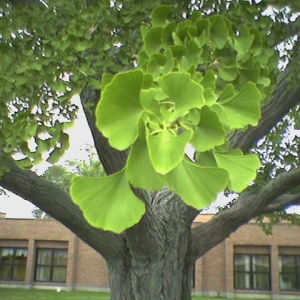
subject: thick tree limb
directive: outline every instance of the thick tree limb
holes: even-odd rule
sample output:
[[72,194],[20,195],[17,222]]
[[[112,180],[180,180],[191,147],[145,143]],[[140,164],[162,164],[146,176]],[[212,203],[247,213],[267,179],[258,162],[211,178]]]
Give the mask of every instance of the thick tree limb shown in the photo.
[[292,205],[300,205],[300,194],[284,194],[277,198],[265,208],[264,213],[263,211],[264,214],[279,211],[281,211],[286,208]]
[[37,206],[67,227],[79,237],[97,251],[108,261],[114,260],[120,258],[122,255],[124,246],[122,237],[113,233],[94,228],[87,222],[78,206],[74,204],[69,194],[65,192],[54,184],[38,176],[34,173],[30,171],[20,169],[12,160],[7,158],[4,154],[0,152],[0,165],[8,165],[11,170],[0,179],[0,185],[4,188],[25,199]]
[[283,208],[283,203],[287,206],[292,204],[299,203],[299,194],[297,195],[288,197],[284,194],[290,190],[300,185],[300,168],[299,168],[283,173],[279,175],[265,186],[262,189],[258,194],[252,195],[248,192],[241,193],[239,201],[232,207],[222,212],[210,221],[195,228],[192,231],[190,243],[191,247],[190,248],[191,256],[197,259],[228,237],[232,233],[236,231],[239,227],[247,223],[252,219],[267,212],[271,212],[272,204],[275,211],[280,207]]
[[97,91],[87,88],[86,87],[81,95],[81,100],[85,115],[92,133],[93,138],[96,149],[100,160],[107,174],[112,174],[117,172],[121,170],[125,166],[128,154],[128,151],[119,151],[110,146],[108,141],[97,128],[96,125],[95,108],[100,99],[100,91]]

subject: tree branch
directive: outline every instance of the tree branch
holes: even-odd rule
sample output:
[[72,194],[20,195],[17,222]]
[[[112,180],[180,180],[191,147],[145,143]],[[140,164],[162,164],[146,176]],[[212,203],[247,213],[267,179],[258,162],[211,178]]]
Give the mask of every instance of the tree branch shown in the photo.
[[190,241],[190,255],[196,259],[202,256],[208,251],[220,243],[241,226],[247,223],[252,219],[267,212],[271,212],[272,205],[275,211],[280,207],[283,208],[283,202],[288,206],[295,203],[299,203],[299,195],[287,197],[286,195],[281,197],[280,196],[300,185],[300,168],[297,168],[279,175],[273,180],[266,184],[258,194],[254,195],[248,192],[245,192],[241,194],[238,201],[233,207],[223,211],[210,221],[192,229]]
[[292,205],[300,205],[300,194],[284,194],[277,198],[265,208],[263,214],[272,213],[272,212],[281,211],[286,208]]
[[102,164],[107,174],[112,174],[117,172],[124,168],[125,166],[128,154],[128,151],[119,151],[110,146],[108,140],[101,133],[96,126],[96,121],[95,110],[96,106],[99,101],[100,97],[100,91],[93,90],[86,87],[81,95],[82,104],[84,111],[85,115],[92,134],[97,153]]
[[10,169],[10,171],[0,178],[0,185],[4,188],[25,199],[37,206],[67,227],[85,242],[103,256],[107,261],[111,261],[122,256],[124,249],[124,242],[121,236],[110,232],[94,228],[87,222],[78,206],[74,204],[69,194],[65,192],[60,188],[53,184],[38,176],[34,173],[28,170],[24,170],[20,168],[14,163],[12,159],[8,158],[2,153],[0,151],[0,165],[7,165]]

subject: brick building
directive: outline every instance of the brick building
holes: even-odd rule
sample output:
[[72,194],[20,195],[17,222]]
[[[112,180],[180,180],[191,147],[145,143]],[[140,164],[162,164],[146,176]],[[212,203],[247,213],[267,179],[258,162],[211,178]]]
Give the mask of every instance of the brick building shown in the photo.
[[[300,299],[300,228],[283,223],[275,226],[273,230],[273,235],[266,236],[258,225],[253,222],[243,226],[222,243],[210,251],[195,263],[194,292],[200,295],[238,297],[249,296],[262,297],[266,299]],[[0,214],[0,286],[6,286],[30,288],[52,288],[100,290],[108,290],[108,275],[106,263],[102,257],[57,221],[45,219],[7,219],[4,214]],[[195,221],[195,225],[200,222],[207,222],[212,216],[210,215],[200,215]]]

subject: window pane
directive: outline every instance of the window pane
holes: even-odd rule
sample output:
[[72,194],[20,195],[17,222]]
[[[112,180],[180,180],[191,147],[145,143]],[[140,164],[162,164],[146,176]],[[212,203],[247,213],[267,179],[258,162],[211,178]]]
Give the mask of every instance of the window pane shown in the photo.
[[292,274],[282,274],[284,275],[280,275],[280,289],[283,290],[296,290],[296,276]]
[[13,271],[13,280],[18,280],[23,281],[25,280],[25,276],[26,266],[24,265],[15,265]]
[[25,249],[16,249],[14,264],[26,264],[27,258],[27,250]]
[[66,282],[66,267],[54,267],[53,272],[53,281],[56,282]]
[[239,255],[235,255],[235,271],[250,271],[250,257],[249,255],[245,255],[237,254]]
[[67,250],[55,250],[54,255],[54,259],[53,264],[56,265],[67,265]]
[[11,278],[11,265],[0,265],[0,279],[5,280],[10,280]]
[[253,279],[253,288],[255,289],[266,290],[270,290],[270,281],[269,274],[261,274],[255,273]]
[[3,264],[12,264],[13,260],[14,249],[10,248],[3,248],[1,252],[1,258],[0,263]]
[[52,251],[47,249],[38,249],[38,257],[37,264],[40,265],[51,265],[51,263]]
[[281,256],[280,259],[280,272],[285,273],[295,273],[296,271],[295,257],[293,256]]
[[297,263],[296,262],[297,265],[297,270],[299,274],[300,272],[300,256],[298,256],[296,257]]
[[249,289],[251,288],[250,281],[250,274],[248,273],[236,273],[235,276],[235,289]]
[[39,281],[50,281],[50,267],[46,267],[42,266],[44,267],[37,267],[36,274],[36,280]]
[[266,255],[253,255],[252,258],[252,270],[255,272],[269,272],[269,257]]

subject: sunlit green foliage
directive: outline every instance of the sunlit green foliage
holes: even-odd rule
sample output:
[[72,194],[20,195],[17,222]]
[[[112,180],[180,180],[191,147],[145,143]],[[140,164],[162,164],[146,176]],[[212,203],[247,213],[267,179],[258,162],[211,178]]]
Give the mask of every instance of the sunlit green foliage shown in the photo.
[[[137,188],[156,190],[167,186],[181,197],[187,204],[199,209],[205,208],[213,202],[221,191],[226,188],[240,193],[256,176],[256,172],[260,165],[259,159],[254,155],[245,155],[239,150],[229,151],[227,136],[232,131],[250,125],[257,125],[260,115],[260,105],[266,101],[270,85],[274,83],[274,72],[278,68],[275,50],[270,51],[258,31],[242,26],[233,26],[229,19],[219,15],[206,18],[199,12],[194,12],[188,20],[183,19],[179,24],[171,20],[172,6],[161,6],[152,13],[152,26],[141,28],[144,46],[138,58],[139,69],[120,73],[114,76],[108,76],[102,94],[102,98],[96,110],[98,127],[109,140],[110,144],[118,150],[124,150],[131,147],[131,152],[125,169],[116,174],[98,180],[85,178],[75,178],[71,191],[74,201],[82,208],[87,218],[94,226],[119,232],[137,223],[145,211],[143,202],[137,200],[128,183]],[[94,209],[98,204],[108,215],[116,205],[121,212],[127,215],[126,223],[120,218],[107,217],[108,221]],[[185,152],[189,143],[197,150],[196,162],[186,156]],[[201,164],[201,155],[212,155],[211,163]],[[104,206],[108,194],[113,194],[110,207]],[[145,175],[147,180],[141,179]],[[117,191],[113,190],[117,186]]]

